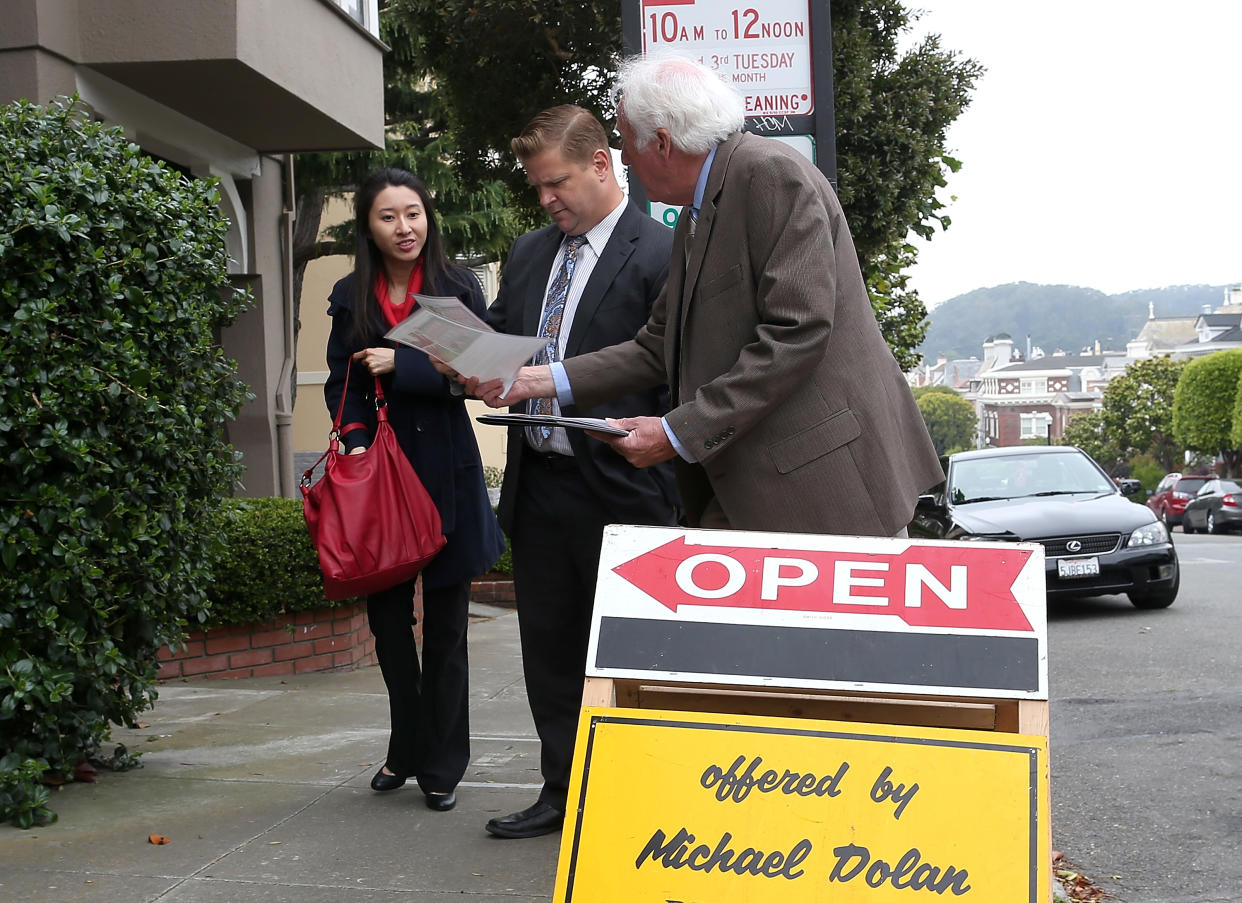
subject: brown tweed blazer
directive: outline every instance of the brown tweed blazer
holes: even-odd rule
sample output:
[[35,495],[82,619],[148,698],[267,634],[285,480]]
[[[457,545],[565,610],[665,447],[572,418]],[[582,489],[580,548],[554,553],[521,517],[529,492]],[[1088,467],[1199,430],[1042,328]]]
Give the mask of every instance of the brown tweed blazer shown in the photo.
[[875,321],[842,209],[830,184],[811,163],[779,141],[737,132],[717,148],[694,237],[688,235],[689,215],[683,215],[675,233],[668,282],[647,323],[633,340],[564,362],[577,404],[585,408],[642,386],[669,383],[672,408],[666,419],[697,465],[678,464],[679,489],[692,525],[713,493],[734,529],[892,536],[909,522],[918,495],[944,477],[914,398]]

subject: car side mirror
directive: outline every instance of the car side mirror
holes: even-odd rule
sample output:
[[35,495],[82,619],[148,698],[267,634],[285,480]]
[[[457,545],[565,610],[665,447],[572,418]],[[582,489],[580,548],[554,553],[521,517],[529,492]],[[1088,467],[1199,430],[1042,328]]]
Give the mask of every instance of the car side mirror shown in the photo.
[[1142,486],[1140,481],[1135,479],[1122,479],[1119,485],[1119,489],[1122,495],[1129,496],[1142,491]]
[[938,502],[936,496],[931,494],[919,496],[916,505],[916,510],[927,511],[932,511],[937,510],[941,507]]

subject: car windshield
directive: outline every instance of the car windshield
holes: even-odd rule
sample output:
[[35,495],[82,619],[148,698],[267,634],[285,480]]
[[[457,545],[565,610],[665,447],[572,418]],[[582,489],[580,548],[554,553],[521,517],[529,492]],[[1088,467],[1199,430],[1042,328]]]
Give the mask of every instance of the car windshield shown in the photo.
[[1089,458],[1078,452],[1051,454],[1008,455],[955,461],[951,466],[949,481],[949,498],[957,504],[991,500],[1071,494],[1113,492],[1114,486]]
[[1193,477],[1179,479],[1174,488],[1174,491],[1194,495],[1199,491],[1210,478],[1208,477]]

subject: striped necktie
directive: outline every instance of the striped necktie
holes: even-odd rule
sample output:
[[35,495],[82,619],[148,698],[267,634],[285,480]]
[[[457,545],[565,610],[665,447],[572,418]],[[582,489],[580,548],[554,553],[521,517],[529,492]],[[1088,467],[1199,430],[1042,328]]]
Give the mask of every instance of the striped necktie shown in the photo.
[[[548,290],[539,328],[539,337],[547,339],[547,344],[534,356],[533,363],[538,365],[560,360],[559,337],[566,304],[579,250],[586,241],[585,234],[567,238],[561,265]],[[533,399],[531,413],[545,415],[553,414],[551,398]],[[539,431],[543,439],[547,439],[551,433],[550,427],[542,426]]]

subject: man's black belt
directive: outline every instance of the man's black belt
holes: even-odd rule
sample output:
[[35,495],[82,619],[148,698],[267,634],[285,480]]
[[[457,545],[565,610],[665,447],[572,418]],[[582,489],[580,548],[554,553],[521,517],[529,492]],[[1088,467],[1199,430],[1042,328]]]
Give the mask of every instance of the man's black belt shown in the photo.
[[571,456],[558,453],[546,453],[538,451],[528,444],[524,444],[524,458],[540,467],[555,471],[568,471],[576,469],[576,464]]

